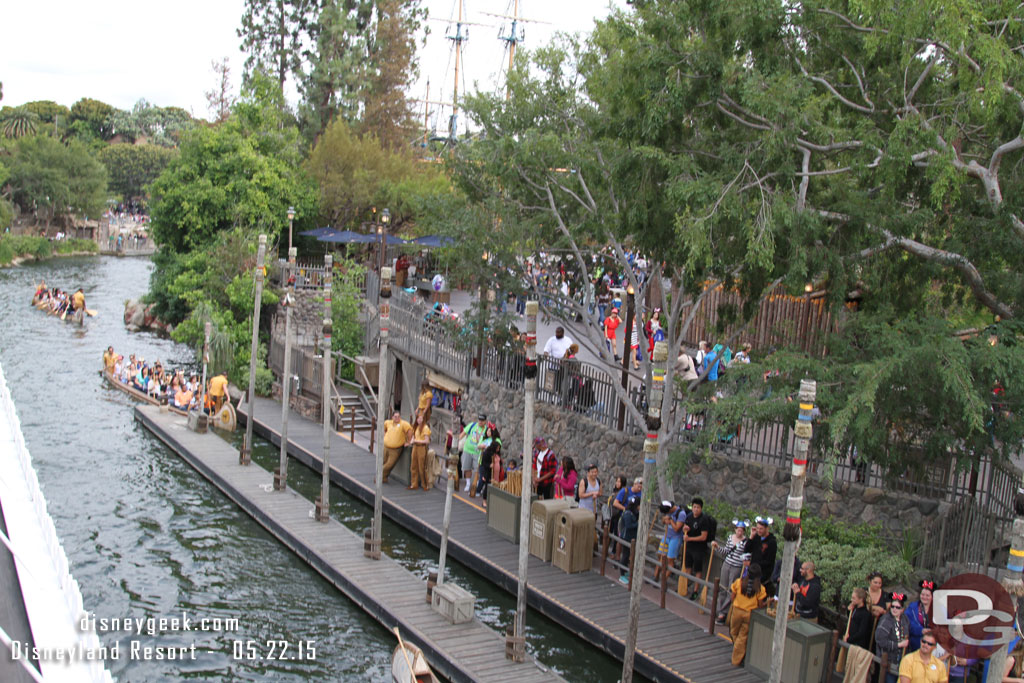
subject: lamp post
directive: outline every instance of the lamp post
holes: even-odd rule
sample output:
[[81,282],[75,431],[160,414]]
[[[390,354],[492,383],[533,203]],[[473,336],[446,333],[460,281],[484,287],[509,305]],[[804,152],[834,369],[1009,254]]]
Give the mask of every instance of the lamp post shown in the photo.
[[288,241],[289,255],[292,248],[292,243],[293,221],[295,214],[295,210],[293,206],[289,206],[287,213],[287,215],[289,222],[289,230]]
[[201,394],[199,404],[200,415],[204,414],[207,395],[206,381],[207,383],[207,373],[209,361],[209,347],[212,330],[212,322],[206,321],[204,325],[204,334],[202,382],[200,386],[200,390]]
[[[628,397],[628,368],[632,352],[631,345],[631,339],[634,322],[635,291],[631,283],[627,287],[627,313],[625,321],[625,330],[624,334],[621,379],[621,385]],[[626,409],[625,403],[621,403],[618,418],[618,430],[622,431],[624,428]]]
[[322,475],[321,493],[315,508],[316,521],[325,522],[329,521],[330,452],[330,423],[332,410],[330,402],[331,396],[331,378],[330,369],[332,354],[332,313],[331,309],[332,293],[333,257],[327,253],[324,262],[325,270],[323,288],[323,296],[325,309],[323,324],[323,337],[322,402],[323,436]]
[[285,335],[283,369],[281,382],[282,402],[282,419],[279,467],[275,473],[274,484],[274,490],[282,491],[286,490],[287,474],[288,419],[290,410],[290,380],[291,366],[290,362],[291,344],[291,324],[294,290],[294,269],[296,257],[296,251],[295,247],[290,247],[288,253],[288,266],[286,276],[286,293],[281,305],[285,308]]
[[[387,228],[390,222],[390,209],[384,208],[381,213],[379,221],[376,226],[379,250],[378,259],[378,274],[380,275],[384,266],[386,247],[386,236]],[[376,303],[379,304],[380,294],[378,290]]]
[[262,292],[265,274],[264,266],[267,238],[266,234],[260,234],[256,267],[254,274],[255,282],[255,294],[251,348],[249,381],[247,397],[247,402],[249,413],[246,425],[246,433],[240,453],[239,464],[248,466],[251,461],[253,424],[255,419],[254,412],[254,394],[255,376],[258,348],[258,338]]

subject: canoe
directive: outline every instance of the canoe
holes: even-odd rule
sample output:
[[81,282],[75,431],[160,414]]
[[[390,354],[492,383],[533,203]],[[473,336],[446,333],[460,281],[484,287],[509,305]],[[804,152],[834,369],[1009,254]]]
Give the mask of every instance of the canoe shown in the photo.
[[[209,420],[210,426],[229,432],[235,431],[237,424],[237,418],[235,410],[229,401],[225,401],[219,412]],[[101,370],[100,372],[108,384],[120,390],[139,401],[158,406],[163,405],[158,400],[128,384],[123,383],[117,380],[106,370]],[[188,412],[171,405],[166,405],[168,411],[186,417]]]
[[[108,384],[118,389],[139,401],[147,403],[151,405],[162,405],[157,399],[139,390],[132,385],[123,383],[114,378],[110,372],[101,369],[101,373]],[[187,412],[169,404],[167,408],[170,412],[187,417]]]
[[[62,317],[58,316],[60,319],[70,323],[74,323],[84,327],[85,313],[84,309],[79,311],[73,311],[68,315]],[[32,305],[41,310],[46,311],[48,315],[54,316],[58,315],[49,309],[48,301],[42,300],[38,300],[33,294]]]
[[[421,650],[415,646],[406,642],[399,635],[399,641],[393,653],[392,664],[392,683],[439,683],[439,679],[434,675]],[[398,635],[397,626],[393,631]]]

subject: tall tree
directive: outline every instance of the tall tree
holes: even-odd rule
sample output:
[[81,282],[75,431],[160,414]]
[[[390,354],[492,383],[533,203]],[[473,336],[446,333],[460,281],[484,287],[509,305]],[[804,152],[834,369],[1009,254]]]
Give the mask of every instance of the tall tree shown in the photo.
[[176,150],[154,145],[135,145],[122,143],[106,145],[98,151],[97,157],[108,171],[110,189],[120,195],[126,200],[142,196],[146,188],[178,154]]
[[235,99],[233,95],[230,77],[230,66],[228,58],[224,57],[220,62],[212,61],[211,67],[215,75],[215,83],[213,88],[205,92],[209,111],[214,117],[215,123],[223,123],[230,115],[230,110]]
[[385,147],[393,150],[408,147],[414,126],[411,120],[410,104],[404,92],[416,76],[416,35],[426,11],[420,8],[420,0],[379,0],[377,4],[375,27],[367,46],[370,71],[361,97],[362,103],[361,131],[374,134]]
[[115,108],[101,101],[89,98],[82,98],[73,104],[70,110],[70,120],[73,127],[79,121],[98,138],[102,140],[108,139],[111,135],[107,124],[110,116],[114,113]]
[[261,71],[275,75],[282,97],[285,91],[285,84],[289,75],[297,81],[302,79],[310,45],[315,44],[317,20],[323,0],[246,0],[245,8],[237,34],[242,40],[241,50],[247,55],[243,75],[243,82],[247,82],[254,73]]
[[25,212],[33,212],[49,224],[52,219],[66,220],[74,216],[98,216],[102,210],[106,197],[107,178],[105,168],[92,157],[85,145],[74,140],[66,144],[47,136],[39,135],[18,139],[8,163],[13,200]]

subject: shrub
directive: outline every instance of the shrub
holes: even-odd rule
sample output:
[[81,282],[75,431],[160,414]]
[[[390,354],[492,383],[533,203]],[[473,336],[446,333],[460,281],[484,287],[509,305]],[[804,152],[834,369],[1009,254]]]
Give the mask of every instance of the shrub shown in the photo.
[[821,604],[844,614],[853,588],[867,586],[867,574],[877,570],[883,574],[886,588],[905,587],[912,582],[913,568],[897,553],[874,546],[858,547],[817,538],[804,537],[799,554],[801,561],[813,561],[822,582],[822,595]]

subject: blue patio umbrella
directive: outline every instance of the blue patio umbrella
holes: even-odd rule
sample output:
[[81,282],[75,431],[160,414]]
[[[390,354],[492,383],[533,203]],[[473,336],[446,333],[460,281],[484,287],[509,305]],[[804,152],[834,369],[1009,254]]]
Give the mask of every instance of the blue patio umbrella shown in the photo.
[[448,246],[457,242],[453,238],[445,236],[433,235],[429,235],[414,239],[412,242],[419,245],[429,247],[439,247]]
[[318,241],[332,243],[341,243],[345,244],[354,243],[369,243],[377,241],[374,236],[355,232],[347,230],[337,231],[333,230],[318,237]]
[[319,238],[329,233],[335,231],[329,226],[320,227],[308,230],[302,231],[297,234],[300,236],[306,236],[310,237]]

